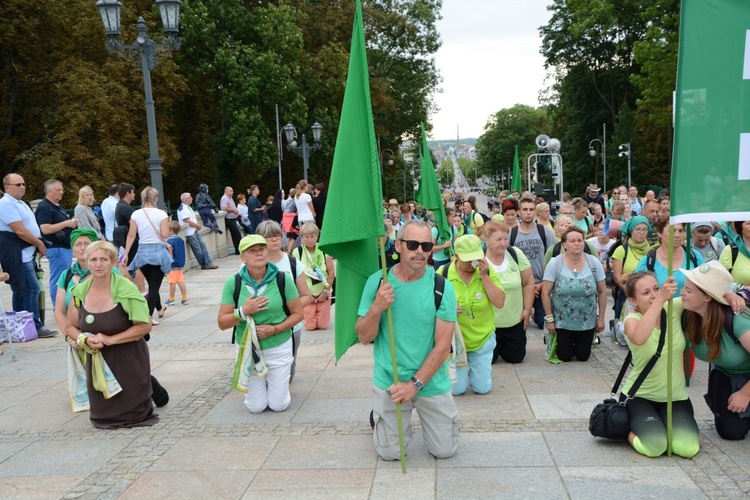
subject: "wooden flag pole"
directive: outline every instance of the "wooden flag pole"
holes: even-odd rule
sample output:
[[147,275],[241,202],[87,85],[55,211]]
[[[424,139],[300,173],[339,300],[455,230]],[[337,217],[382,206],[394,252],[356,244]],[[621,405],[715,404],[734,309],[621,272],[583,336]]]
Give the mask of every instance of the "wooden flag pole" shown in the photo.
[[[673,323],[671,319],[673,312],[673,300],[671,297],[668,302],[667,317],[667,456],[672,457],[672,370],[671,371],[673,353],[672,350],[672,341]],[[673,270],[674,226],[670,225],[669,231],[668,262],[668,272],[667,279],[673,276]]]
[[[690,387],[692,367],[692,352],[691,345],[687,342],[684,353],[684,370],[686,387]],[[686,257],[686,268],[690,270],[691,256],[691,235],[690,230],[691,226],[689,222],[685,225],[686,229],[686,243],[685,245],[687,254]]]
[[[390,353],[391,353],[394,384],[398,384],[399,382],[393,321],[392,311],[390,305],[387,310],[387,316],[390,344]],[[396,403],[396,409],[399,443],[401,467],[403,475],[407,473],[406,464],[402,414],[401,407],[401,403]],[[378,236],[378,242],[383,280],[383,284],[388,284],[388,270],[386,265],[385,252],[385,236]]]

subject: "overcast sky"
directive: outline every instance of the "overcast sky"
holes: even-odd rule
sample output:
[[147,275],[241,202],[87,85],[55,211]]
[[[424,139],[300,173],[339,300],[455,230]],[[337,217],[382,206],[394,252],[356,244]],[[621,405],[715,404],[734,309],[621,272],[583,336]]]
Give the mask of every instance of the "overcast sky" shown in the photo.
[[442,39],[442,46],[435,56],[437,66],[443,79],[442,92],[435,95],[435,101],[440,110],[430,118],[434,126],[431,139],[455,139],[458,124],[461,138],[478,137],[482,134],[488,117],[501,109],[510,107],[517,103],[538,106],[539,91],[546,87],[544,61],[539,51],[541,43],[538,28],[548,22],[551,13],[545,9],[552,0],[443,0],[442,20],[436,24]]

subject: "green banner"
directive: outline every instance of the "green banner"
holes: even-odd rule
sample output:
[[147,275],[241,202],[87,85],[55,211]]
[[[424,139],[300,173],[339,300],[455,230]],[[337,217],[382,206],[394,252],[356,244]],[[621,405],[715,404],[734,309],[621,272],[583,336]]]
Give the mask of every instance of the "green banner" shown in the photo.
[[335,337],[336,361],[340,359],[349,347],[358,342],[355,326],[358,316],[358,308],[364,286],[368,277],[379,269],[377,237],[385,234],[382,213],[382,191],[376,139],[372,111],[361,1],[357,0],[350,53],[349,66],[333,160],[323,227],[320,239],[320,248],[337,260],[336,280]]
[[750,220],[750,2],[746,0],[683,0],[682,5],[676,93],[675,98],[675,133],[672,172],[671,222]]

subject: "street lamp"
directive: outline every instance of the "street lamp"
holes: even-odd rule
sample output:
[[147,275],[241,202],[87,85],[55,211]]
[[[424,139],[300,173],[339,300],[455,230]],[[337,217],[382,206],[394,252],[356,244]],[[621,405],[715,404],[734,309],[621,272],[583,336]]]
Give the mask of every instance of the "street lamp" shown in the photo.
[[317,121],[311,126],[313,137],[313,144],[309,145],[306,140],[304,133],[301,138],[302,146],[297,146],[296,138],[297,134],[295,127],[290,123],[282,127],[287,140],[287,149],[302,157],[303,161],[303,179],[308,182],[309,160],[309,156],[323,147],[321,143],[322,127]]
[[[601,145],[602,162],[603,170],[604,174],[603,187],[604,192],[606,193],[606,146],[604,142],[598,139],[593,139],[589,144],[589,153],[591,157],[596,157],[597,153],[595,149],[593,148],[592,144],[597,142]],[[596,170],[595,172],[595,183],[596,181]]]
[[[386,149],[380,150],[380,162],[381,178],[381,182],[384,177],[384,164],[386,164],[391,167],[394,163],[393,157],[397,155],[390,149]],[[390,158],[385,163],[383,153],[387,152],[390,153]]]
[[154,104],[152,93],[151,74],[157,63],[157,57],[178,49],[182,43],[178,35],[181,0],[155,0],[159,9],[166,38],[165,43],[156,43],[147,37],[147,30],[143,16],[139,17],[136,26],[137,36],[134,45],[124,45],[119,39],[121,33],[120,28],[120,16],[122,5],[118,0],[98,0],[95,5],[98,9],[101,17],[105,32],[109,39],[105,44],[108,51],[117,53],[125,59],[131,62],[133,67],[140,67],[143,73],[145,104],[150,157],[147,161],[150,167],[151,184],[159,193],[158,203],[160,208],[164,208],[164,196],[162,180],[162,167],[163,159],[159,157]]
[[621,157],[627,157],[628,165],[628,189],[632,185],[631,176],[631,143],[626,143],[620,145],[618,149],[621,151],[618,156]]

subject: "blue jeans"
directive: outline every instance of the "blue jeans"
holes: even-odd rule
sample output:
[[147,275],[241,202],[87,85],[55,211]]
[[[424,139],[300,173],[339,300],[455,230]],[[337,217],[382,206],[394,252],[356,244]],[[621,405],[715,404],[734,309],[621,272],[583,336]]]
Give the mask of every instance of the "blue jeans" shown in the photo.
[[491,377],[492,367],[492,361],[496,340],[494,332],[493,332],[482,347],[474,351],[467,351],[467,355],[469,368],[457,368],[456,372],[457,380],[452,389],[453,396],[464,394],[470,385],[472,389],[476,394],[487,394],[492,388],[492,381]]
[[33,314],[35,324],[37,329],[40,329],[43,325],[40,318],[39,303],[39,297],[40,289],[35,270],[33,260],[23,264],[23,269],[26,279],[26,286],[25,291],[12,282],[11,286],[12,294],[12,305],[14,311],[20,311],[24,310]]
[[191,248],[194,255],[199,265],[203,269],[212,264],[208,250],[198,231],[194,232],[196,233],[186,237],[186,239]]
[[47,251],[47,258],[49,262],[50,269],[49,286],[49,291],[53,309],[55,308],[56,302],[56,294],[58,288],[56,284],[59,278],[65,271],[71,267],[72,263],[72,250],[64,248],[49,248]]

